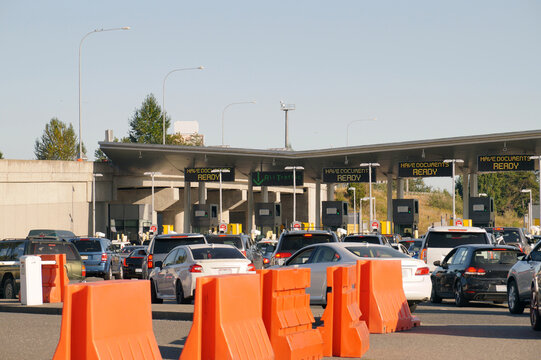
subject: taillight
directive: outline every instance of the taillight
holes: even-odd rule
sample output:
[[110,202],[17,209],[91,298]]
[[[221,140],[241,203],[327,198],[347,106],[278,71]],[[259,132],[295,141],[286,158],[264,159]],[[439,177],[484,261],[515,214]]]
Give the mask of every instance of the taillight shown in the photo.
[[252,263],[251,263],[247,266],[247,270],[250,271],[256,271],[255,265]]
[[278,252],[277,254],[276,252],[275,258],[287,258],[291,257],[292,254],[289,252]]
[[123,266],[126,267],[127,266],[126,263],[126,258],[124,258],[123,261]]
[[86,277],[86,268],[84,264],[82,264],[82,277]]
[[101,256],[101,262],[106,262],[108,257],[107,254],[108,253],[102,253]]
[[486,275],[486,271],[484,269],[480,268],[473,267],[469,267],[465,270],[465,274],[470,275]]
[[423,248],[420,254],[420,259],[424,261],[426,264],[427,262],[426,254],[427,250],[426,247],[424,250]]
[[153,267],[153,255],[151,254],[148,255],[147,265],[148,269],[154,268]]
[[416,270],[415,275],[428,275],[429,273],[429,268],[427,267],[421,267]]
[[271,261],[267,258],[263,258],[263,263],[265,264],[269,264],[270,262]]
[[246,251],[241,251],[241,252],[246,258],[247,255]]
[[190,266],[189,271],[191,273],[202,273],[203,271],[203,269],[201,265],[197,264],[194,264]]

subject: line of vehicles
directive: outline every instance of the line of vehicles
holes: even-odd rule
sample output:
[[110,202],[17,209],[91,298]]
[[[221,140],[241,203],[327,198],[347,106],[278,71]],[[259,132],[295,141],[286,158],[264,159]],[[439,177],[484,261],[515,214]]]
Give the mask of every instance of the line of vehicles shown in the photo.
[[25,254],[66,253],[69,265],[68,276],[72,281],[80,281],[89,276],[97,276],[105,279],[120,278],[150,279],[152,301],[175,300],[179,303],[188,303],[194,298],[196,278],[208,275],[252,273],[261,268],[295,267],[311,269],[311,284],[307,290],[311,304],[326,305],[326,269],[330,266],[350,265],[362,259],[397,260],[401,262],[404,291],[412,312],[423,300],[438,303],[447,298],[453,299],[457,306],[465,306],[471,301],[507,302],[511,313],[520,315],[529,304],[532,328],[541,330],[540,302],[541,266],[541,242],[531,243],[520,228],[481,228],[457,226],[430,228],[422,239],[399,239],[378,234],[353,234],[340,238],[334,232],[323,230],[295,230],[282,232],[278,240],[263,239],[257,243],[248,235],[212,234],[163,234],[154,236],[148,245],[134,245],[118,249],[110,240],[102,238],[77,238],[73,234],[47,233],[32,233],[25,239],[0,241],[0,289],[3,297],[14,298],[18,292],[18,266],[1,265],[7,260],[16,260]]

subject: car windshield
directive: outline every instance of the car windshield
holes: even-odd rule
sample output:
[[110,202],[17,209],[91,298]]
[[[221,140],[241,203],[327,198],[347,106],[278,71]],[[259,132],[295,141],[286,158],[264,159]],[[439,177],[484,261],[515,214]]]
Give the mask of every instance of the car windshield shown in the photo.
[[499,231],[495,231],[494,234],[497,239],[500,236],[504,237],[503,238],[504,243],[508,244],[509,243],[514,243],[521,242],[521,239],[520,234],[518,230],[510,229],[504,229],[506,230]]
[[411,243],[408,248],[408,251],[413,252],[411,251],[415,252],[420,251],[422,243],[421,241],[418,241]]
[[383,246],[379,247],[358,246],[349,246],[345,248],[358,257],[365,258],[410,258],[410,257],[390,247]]
[[257,246],[258,250],[259,250],[263,253],[270,253],[274,252],[276,246],[274,245],[276,244],[268,243],[258,243]]
[[381,244],[380,239],[378,236],[370,235],[357,235],[353,236],[348,236],[344,238],[343,242],[365,242],[375,244]]
[[220,259],[246,259],[239,250],[235,248],[198,248],[196,249],[191,249],[194,260],[199,260]]
[[29,250],[30,254],[34,255],[57,254],[66,254],[66,260],[80,260],[80,257],[73,246],[69,243],[65,242],[34,242],[30,244]]
[[99,240],[86,240],[80,239],[82,240],[77,240],[72,242],[80,253],[97,252],[101,252],[101,245]]
[[453,248],[457,246],[468,244],[488,244],[488,239],[485,233],[461,232],[430,232],[427,236],[426,243],[427,247],[438,248]]
[[243,249],[241,237],[239,236],[238,236],[216,235],[218,236],[207,236],[207,241],[208,243],[221,244],[232,245],[239,249]]
[[472,257],[472,265],[481,267],[485,268],[489,268],[492,266],[503,264],[510,265],[515,264],[519,259],[519,255],[523,255],[519,250],[503,249],[483,249],[481,250],[475,250]]
[[334,241],[332,235],[328,234],[314,234],[309,233],[305,234],[292,234],[284,235],[280,243],[280,251],[287,251],[292,253],[306,246],[319,243],[325,243]]
[[200,244],[204,244],[206,242],[202,236],[194,237],[175,237],[159,238],[155,238],[153,252],[156,253],[167,253],[171,250],[177,246],[182,245]]

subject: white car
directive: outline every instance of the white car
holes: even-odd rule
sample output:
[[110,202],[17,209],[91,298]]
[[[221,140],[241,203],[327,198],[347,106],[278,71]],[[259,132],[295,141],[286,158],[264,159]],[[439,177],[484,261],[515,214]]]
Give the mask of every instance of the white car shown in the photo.
[[401,260],[402,269],[403,289],[411,310],[414,311],[418,303],[429,299],[432,287],[429,270],[424,262],[410,257],[388,246],[363,243],[345,242],[341,243],[324,243],[311,245],[303,248],[291,256],[283,266],[290,267],[311,268],[311,282],[307,292],[310,296],[310,304],[326,305],[326,293],[327,285],[326,274],[328,266],[342,266],[353,265],[359,260]]
[[151,299],[153,303],[161,303],[165,299],[175,300],[179,303],[189,303],[194,293],[196,285],[196,278],[212,275],[255,273],[255,265],[249,260],[235,247],[231,245],[209,244],[198,244],[177,246],[168,253],[161,264],[157,261],[149,277],[151,284]]

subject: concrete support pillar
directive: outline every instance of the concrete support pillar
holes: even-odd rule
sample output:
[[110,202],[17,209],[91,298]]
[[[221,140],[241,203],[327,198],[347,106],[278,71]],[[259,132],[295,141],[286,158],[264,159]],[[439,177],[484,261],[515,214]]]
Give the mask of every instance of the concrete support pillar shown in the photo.
[[397,181],[397,199],[403,199],[404,197],[404,179],[402,178],[398,178]]
[[390,172],[387,176],[387,220],[392,222],[393,220],[393,210],[392,206],[393,190],[393,177],[391,173]]
[[318,229],[321,225],[321,180],[316,178],[315,183],[315,228]]
[[276,191],[275,194],[275,202],[281,203],[281,193],[278,191]]
[[478,185],[478,175],[476,172],[470,174],[470,196],[473,197],[477,197],[479,196]]
[[[268,187],[266,186],[262,186],[261,188],[262,198],[262,202],[264,203],[268,203],[269,201],[268,191]],[[250,182],[251,184],[251,179]]]
[[184,213],[179,211],[179,212],[174,215],[174,231],[179,232],[184,228]]
[[468,171],[465,167],[462,175],[463,189],[463,219],[469,219],[469,211],[470,193],[469,188],[470,190],[470,180],[469,176]]
[[206,183],[204,182],[199,182],[198,185],[198,196],[199,204],[204,205],[202,204],[206,204],[207,193],[206,190]]
[[331,184],[327,184],[327,201],[334,201],[335,199],[335,193],[334,195],[335,188],[335,184],[333,183]]
[[[251,234],[251,229],[255,229],[254,222],[254,201],[253,188],[253,184],[251,176],[249,177],[248,178],[248,183],[247,206],[247,214],[246,225],[247,223],[246,233]],[[267,192],[267,200],[263,202],[268,202],[268,190]]]
[[191,183],[189,182],[185,182],[184,191],[184,232],[186,233],[190,233],[191,231],[191,208],[192,204],[191,197]]

